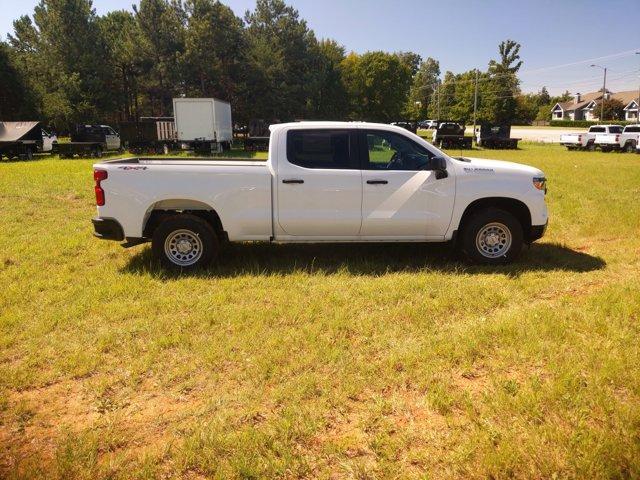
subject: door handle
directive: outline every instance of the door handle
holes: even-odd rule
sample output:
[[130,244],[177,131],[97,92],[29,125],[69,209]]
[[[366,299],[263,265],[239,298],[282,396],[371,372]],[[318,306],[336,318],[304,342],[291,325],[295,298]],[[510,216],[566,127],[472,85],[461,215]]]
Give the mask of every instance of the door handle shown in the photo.
[[386,180],[367,180],[367,184],[375,185],[382,184],[388,184],[388,181]]
[[304,180],[300,179],[283,179],[282,182],[284,184],[303,184],[304,182]]

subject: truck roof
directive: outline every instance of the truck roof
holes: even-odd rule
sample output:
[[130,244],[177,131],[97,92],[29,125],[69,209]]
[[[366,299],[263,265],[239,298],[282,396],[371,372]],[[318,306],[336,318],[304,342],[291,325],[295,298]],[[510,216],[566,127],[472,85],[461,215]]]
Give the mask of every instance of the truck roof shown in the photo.
[[373,123],[358,121],[347,122],[341,121],[302,121],[298,122],[294,122],[275,124],[270,125],[269,128],[272,132],[280,129],[293,127],[300,128],[353,128],[354,126],[367,127],[403,132],[407,133],[407,130],[401,127],[395,125],[380,123]]

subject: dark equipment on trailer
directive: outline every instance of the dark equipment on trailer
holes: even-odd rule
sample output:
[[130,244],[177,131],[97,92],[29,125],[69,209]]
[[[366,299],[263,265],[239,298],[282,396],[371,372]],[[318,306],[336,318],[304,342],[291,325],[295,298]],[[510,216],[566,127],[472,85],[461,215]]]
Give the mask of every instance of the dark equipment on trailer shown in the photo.
[[485,148],[492,149],[517,149],[520,138],[510,138],[511,126],[506,124],[498,125],[484,123],[476,127],[475,133],[476,137],[476,144]]
[[471,136],[465,136],[465,126],[463,122],[447,120],[439,121],[437,123],[437,127],[433,135],[432,143],[440,148],[450,148],[471,149],[473,137]]
[[420,123],[416,120],[400,120],[390,123],[393,125],[401,127],[415,134],[417,134],[418,127],[418,123]]
[[71,158],[75,155],[84,156],[101,157],[103,152],[109,150],[120,150],[120,141],[119,134],[110,127],[106,125],[93,125],[77,124],[71,134],[69,143],[58,143],[58,151],[60,158]]
[[247,135],[244,139],[244,151],[268,151],[270,138],[269,123],[268,123],[261,119],[252,119],[249,123],[247,130]]
[[4,157],[11,159],[15,157],[22,159],[32,159],[34,153],[42,149],[42,144],[43,140],[41,123],[37,121],[29,121],[25,122],[0,122],[0,160]]
[[175,128],[174,117],[141,117],[139,121],[121,122],[119,125],[120,136],[123,148],[126,148],[135,154],[150,153],[167,154],[174,150],[178,150],[180,146],[177,140],[177,134]]

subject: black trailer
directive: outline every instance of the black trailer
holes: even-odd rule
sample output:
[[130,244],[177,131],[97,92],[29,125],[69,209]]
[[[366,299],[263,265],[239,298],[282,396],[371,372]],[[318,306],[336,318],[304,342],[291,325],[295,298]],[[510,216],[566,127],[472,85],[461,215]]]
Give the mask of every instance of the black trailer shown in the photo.
[[153,153],[166,154],[179,149],[180,145],[177,140],[177,136],[175,128],[175,122],[173,117],[141,117],[139,121],[121,122],[118,127],[123,148],[126,148],[136,154],[149,154]]
[[517,149],[520,138],[510,138],[511,126],[506,124],[500,125],[493,125],[486,122],[475,128],[476,141],[477,145],[489,149]]
[[416,120],[399,120],[397,121],[391,122],[391,125],[393,125],[401,127],[415,134],[417,134],[418,127],[418,123],[420,123]]
[[27,121],[25,122],[0,122],[0,160],[4,157],[10,159],[14,158],[27,159],[32,159],[34,153],[42,149],[43,138],[42,133],[42,128],[40,122],[34,121]]
[[447,121],[438,121],[436,129],[433,135],[432,143],[440,148],[448,148],[471,149],[473,137],[469,136],[465,136],[465,126],[463,122],[445,120]]
[[71,158],[75,155],[97,157],[101,157],[104,152],[110,150],[121,150],[120,135],[108,125],[94,125],[78,124],[71,133],[70,142],[64,143],[58,143],[57,150],[59,154],[60,158]]

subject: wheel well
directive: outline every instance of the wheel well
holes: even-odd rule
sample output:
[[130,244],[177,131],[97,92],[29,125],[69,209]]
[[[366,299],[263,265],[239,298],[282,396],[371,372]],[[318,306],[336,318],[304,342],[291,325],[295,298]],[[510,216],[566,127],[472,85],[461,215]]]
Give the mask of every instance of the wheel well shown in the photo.
[[219,215],[212,209],[205,210],[201,209],[153,209],[149,215],[143,230],[143,236],[146,238],[151,238],[155,230],[165,217],[182,214],[189,214],[201,218],[211,225],[220,240],[227,240],[227,234],[224,230]]
[[465,210],[460,221],[460,232],[464,227],[466,222],[477,212],[491,208],[497,208],[508,212],[515,216],[521,225],[523,230],[524,238],[527,239],[530,235],[532,225],[530,212],[527,206],[522,202],[516,199],[500,197],[490,197],[476,200],[469,204]]

